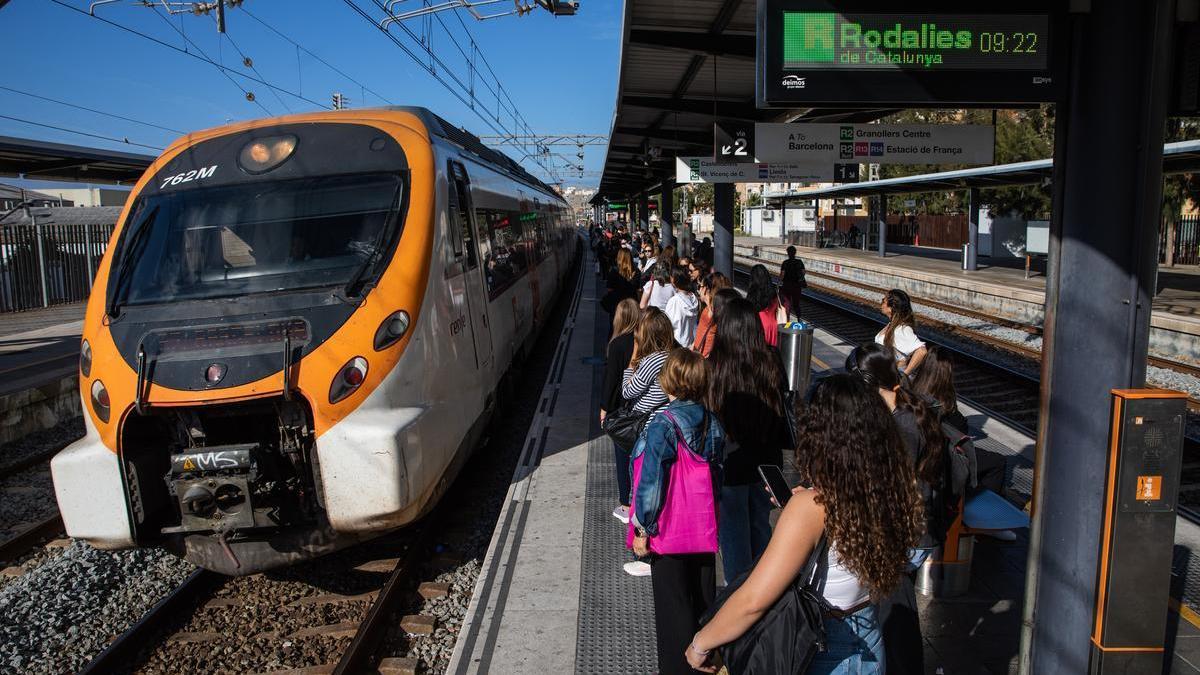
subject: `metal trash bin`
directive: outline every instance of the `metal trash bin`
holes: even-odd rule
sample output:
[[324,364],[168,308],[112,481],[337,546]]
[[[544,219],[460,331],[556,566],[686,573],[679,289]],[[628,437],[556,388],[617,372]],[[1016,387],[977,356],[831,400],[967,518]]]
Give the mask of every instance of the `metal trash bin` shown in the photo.
[[811,375],[811,365],[814,328],[805,322],[800,321],[789,324],[778,324],[778,346],[787,378],[789,390],[798,392],[802,395],[807,392]]
[[922,595],[941,598],[946,598],[964,595],[969,588],[975,539],[973,535],[962,535],[957,537],[957,557],[948,561],[941,546],[934,550],[918,570],[915,582],[915,590]]

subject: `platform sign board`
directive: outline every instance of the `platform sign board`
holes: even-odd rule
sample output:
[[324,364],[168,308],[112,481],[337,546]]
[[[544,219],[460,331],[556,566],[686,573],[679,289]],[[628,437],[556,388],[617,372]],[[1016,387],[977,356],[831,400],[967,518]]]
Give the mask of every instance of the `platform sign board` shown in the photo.
[[1050,102],[1060,100],[1066,80],[1065,13],[1063,0],[1016,0],[1000,3],[966,3],[935,0],[903,5],[904,11],[896,11],[897,3],[867,0],[758,0],[757,102],[759,107],[838,106],[870,104],[894,105],[898,107],[987,107],[1006,104]]
[[766,182],[832,182],[836,176],[834,162],[817,164],[811,163],[755,163],[719,164],[710,157],[676,157],[676,183],[743,183]]
[[795,162],[814,164],[853,161],[876,164],[954,164],[985,165],[992,164],[994,159],[994,128],[986,125],[919,125],[758,123],[755,130],[757,160],[765,162]]
[[754,150],[755,124],[749,121],[739,120],[721,120],[714,123],[714,149],[713,160],[719,164],[733,164],[755,162]]

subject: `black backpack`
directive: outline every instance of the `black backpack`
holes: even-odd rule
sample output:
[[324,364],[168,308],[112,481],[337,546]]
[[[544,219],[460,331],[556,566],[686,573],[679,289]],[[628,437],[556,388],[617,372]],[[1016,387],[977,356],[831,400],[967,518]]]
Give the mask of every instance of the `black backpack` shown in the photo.
[[[829,607],[817,589],[814,577],[818,564],[827,554],[828,542],[823,534],[802,570],[768,611],[740,637],[717,649],[730,675],[799,675],[805,672],[816,653],[824,649],[826,636],[823,621],[823,611]],[[752,568],[727,585],[714,601],[700,621],[702,626],[708,623],[733,593],[742,585],[752,572]]]
[[930,486],[930,497],[926,503],[926,525],[928,537],[922,540],[922,546],[944,543],[947,533],[959,514],[959,506],[963,497],[977,485],[977,460],[972,438],[951,425],[942,423],[942,431],[946,440],[942,484],[937,486]]

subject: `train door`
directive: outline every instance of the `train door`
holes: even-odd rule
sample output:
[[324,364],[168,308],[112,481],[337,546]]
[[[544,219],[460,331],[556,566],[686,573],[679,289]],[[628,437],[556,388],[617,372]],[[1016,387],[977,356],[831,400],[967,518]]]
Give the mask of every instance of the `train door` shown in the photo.
[[477,367],[484,367],[490,364],[492,359],[492,342],[488,317],[488,298],[484,280],[478,265],[479,250],[476,240],[476,227],[470,193],[470,180],[465,168],[461,163],[450,160],[448,175],[448,197],[452,224],[461,234],[468,310],[475,350]]

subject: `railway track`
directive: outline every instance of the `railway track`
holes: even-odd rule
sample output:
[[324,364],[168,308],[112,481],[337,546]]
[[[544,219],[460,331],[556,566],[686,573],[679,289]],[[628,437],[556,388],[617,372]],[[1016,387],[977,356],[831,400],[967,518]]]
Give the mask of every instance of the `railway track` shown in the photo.
[[[129,671],[163,672],[177,666],[204,667],[188,660],[192,646],[215,652],[256,643],[248,651],[254,653],[273,644],[321,643],[309,648],[318,662],[305,665],[336,674],[385,671],[416,665],[384,661],[377,651],[395,617],[410,601],[409,591],[414,586],[441,522],[437,510],[415,527],[330,557],[297,574],[267,575],[232,579],[199,568],[152,608],[84,668],[81,673],[96,674]],[[266,586],[288,586],[284,595],[299,596],[276,607],[262,601],[281,594],[264,590]],[[328,586],[336,573],[355,578],[330,593]],[[238,629],[250,627],[236,618],[227,625],[230,616],[256,616],[253,634]],[[402,624],[421,625],[420,617],[406,617]],[[224,625],[233,630],[196,630]],[[332,623],[320,623],[320,619],[333,617]]]

